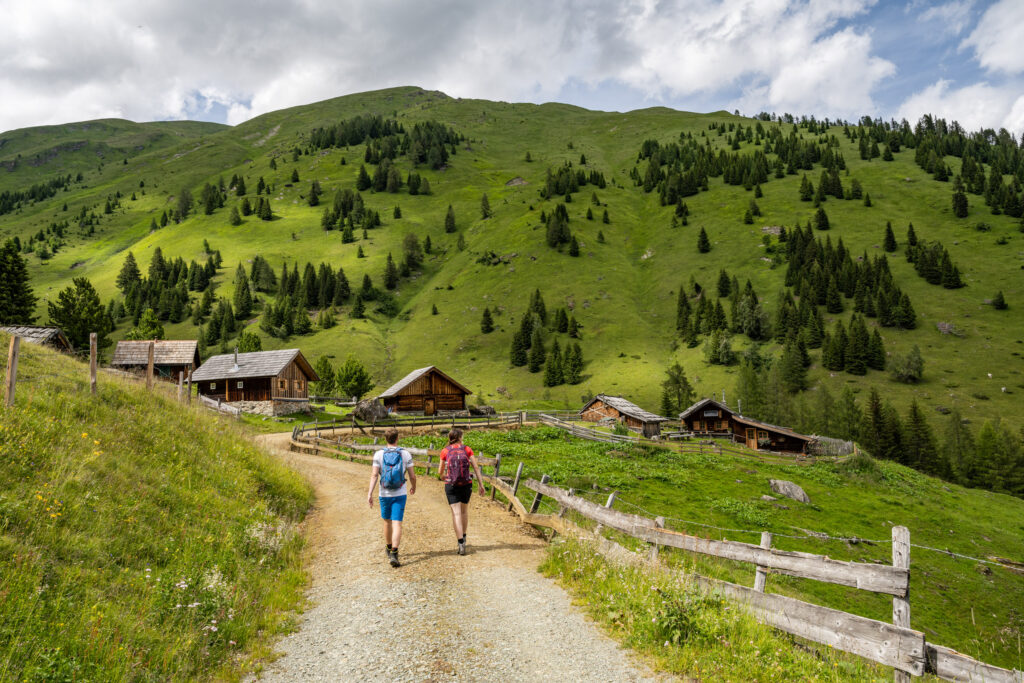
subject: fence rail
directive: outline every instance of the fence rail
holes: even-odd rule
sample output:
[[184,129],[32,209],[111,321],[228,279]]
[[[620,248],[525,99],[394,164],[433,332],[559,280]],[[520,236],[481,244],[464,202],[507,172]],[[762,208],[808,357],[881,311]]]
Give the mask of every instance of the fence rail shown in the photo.
[[213,410],[232,415],[236,417],[240,417],[242,411],[238,408],[220,401],[211,399],[203,395],[199,395],[200,404]]

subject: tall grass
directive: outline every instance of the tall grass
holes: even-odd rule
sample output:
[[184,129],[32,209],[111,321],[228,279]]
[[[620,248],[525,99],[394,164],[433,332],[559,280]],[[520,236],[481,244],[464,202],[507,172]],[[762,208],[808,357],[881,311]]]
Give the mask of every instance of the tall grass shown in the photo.
[[0,680],[197,680],[217,676],[231,678],[263,647],[268,635],[288,625],[284,611],[298,605],[305,580],[295,526],[311,503],[311,491],[302,479],[256,448],[237,426],[176,403],[164,387],[149,393],[139,384],[101,376],[98,396],[89,396],[84,365],[49,351],[23,343],[16,405],[0,414]]

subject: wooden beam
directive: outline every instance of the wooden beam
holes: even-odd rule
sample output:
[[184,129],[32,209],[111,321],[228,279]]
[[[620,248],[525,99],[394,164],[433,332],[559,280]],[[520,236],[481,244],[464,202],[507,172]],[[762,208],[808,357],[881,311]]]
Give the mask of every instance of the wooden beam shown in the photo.
[[20,336],[12,336],[10,343],[9,350],[5,381],[5,405],[9,407],[13,406],[15,395],[17,376],[17,368],[20,351]]
[[[529,484],[534,480],[528,480],[526,485],[536,491],[536,494],[529,510],[530,514],[536,513],[539,507],[540,502],[542,498],[542,493],[538,487],[546,486],[547,482],[551,480],[547,474],[543,474],[541,480],[536,487]],[[560,489],[557,489],[560,493]]]
[[[496,454],[494,466],[494,479],[497,480],[499,476],[501,460],[501,453]],[[495,499],[496,491],[497,489],[492,482],[491,493],[491,499],[494,500]]]
[[928,670],[944,680],[967,683],[1024,683],[1024,672],[1017,670],[1011,670],[984,663],[962,654],[952,649],[926,642],[926,654],[928,665]]
[[[518,464],[513,484],[511,490],[510,495],[506,496],[509,498],[508,509],[510,512],[513,508],[513,502],[516,498],[524,465],[524,464],[521,460]],[[494,486],[499,486],[501,482],[496,482]]]
[[190,366],[188,374],[187,387],[187,391],[186,393],[187,399],[186,403],[191,404],[192,392],[192,376],[193,368]]
[[[894,568],[909,570],[910,562],[910,538],[908,528],[903,526],[893,526],[892,531],[892,562]],[[909,585],[905,596],[893,596],[893,624],[899,627],[910,628],[910,621]],[[897,669],[894,673],[894,683],[910,683],[910,675],[903,671]]]
[[[651,543],[649,551],[649,561],[657,564],[659,555],[659,547],[657,543]],[[656,528],[664,528],[665,524],[665,518],[662,516],[657,516],[654,521]]]
[[[766,567],[759,565],[756,570],[755,577],[754,590],[762,593],[765,592],[766,581],[768,572]],[[772,533],[765,531],[761,535],[760,547],[767,549],[771,548],[772,542]]]
[[183,397],[184,381],[184,372],[179,370],[179,378],[177,390],[177,399],[180,403]]
[[151,390],[153,385],[154,364],[155,342],[151,340],[148,345],[148,354],[146,378],[146,387]]
[[528,479],[526,486],[552,498],[590,519],[646,542],[763,566],[779,573],[857,588],[869,591],[905,597],[909,588],[909,569],[891,566],[833,560],[825,556],[800,552],[761,548],[755,545],[731,541],[719,541],[701,538],[674,531],[655,528],[654,521],[644,517],[611,510],[577,497],[568,497],[562,489]]
[[94,396],[97,392],[97,333],[94,332],[89,334],[90,350],[90,393]]

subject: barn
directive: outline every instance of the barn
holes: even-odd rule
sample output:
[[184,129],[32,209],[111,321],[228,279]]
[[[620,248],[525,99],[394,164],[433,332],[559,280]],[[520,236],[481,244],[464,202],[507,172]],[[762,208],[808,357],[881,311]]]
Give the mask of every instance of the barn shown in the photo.
[[[154,377],[177,383],[180,372],[186,378],[201,364],[197,340],[154,340]],[[130,372],[146,372],[148,365],[148,351],[151,341],[118,341],[109,367]]]
[[433,415],[442,411],[461,411],[467,408],[466,397],[473,392],[432,365],[411,372],[382,393],[379,398],[389,412],[402,413],[421,413],[425,415]]
[[579,410],[582,421],[598,422],[606,418],[612,418],[648,438],[660,435],[660,424],[670,419],[646,411],[629,401],[621,397],[598,394]]
[[273,416],[305,411],[309,411],[308,382],[319,381],[319,377],[298,349],[281,350],[214,355],[193,373],[193,380],[200,395],[227,403],[247,412]]
[[723,403],[710,399],[702,399],[680,414],[680,420],[683,424],[683,428],[696,434],[730,438],[735,442],[744,444],[750,449],[797,453],[806,453],[810,444],[818,439],[816,437],[799,434],[788,428],[770,424],[742,416]]
[[62,330],[58,327],[30,326],[0,326],[0,330],[12,336],[17,336],[29,342],[48,346],[56,350],[67,353],[73,352],[73,348]]

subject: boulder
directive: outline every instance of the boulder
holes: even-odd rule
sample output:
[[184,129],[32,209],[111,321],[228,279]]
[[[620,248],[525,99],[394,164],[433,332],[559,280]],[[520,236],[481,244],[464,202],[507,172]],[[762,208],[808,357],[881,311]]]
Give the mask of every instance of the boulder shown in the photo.
[[478,406],[471,406],[469,409],[470,414],[476,416],[492,416],[496,414],[495,408],[485,405],[480,405]]
[[809,504],[811,502],[810,499],[801,487],[790,481],[771,479],[770,484],[771,490],[777,494],[801,502]]
[[765,494],[761,496],[761,500],[763,501],[770,502],[777,500],[777,498],[773,496],[766,494]]
[[366,399],[359,402],[353,411],[356,418],[365,422],[375,422],[387,418],[388,414],[387,410],[379,400],[375,399]]

